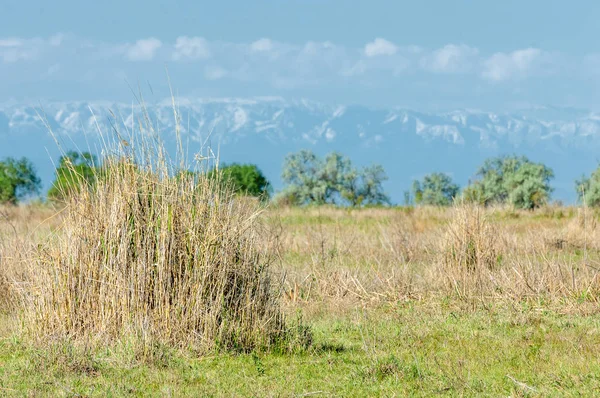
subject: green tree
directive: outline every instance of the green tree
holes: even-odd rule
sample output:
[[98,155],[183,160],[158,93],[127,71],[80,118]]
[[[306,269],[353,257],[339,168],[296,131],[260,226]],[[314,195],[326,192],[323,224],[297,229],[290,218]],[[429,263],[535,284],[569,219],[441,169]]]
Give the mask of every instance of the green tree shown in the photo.
[[74,151],[70,151],[60,158],[58,167],[55,172],[55,180],[48,192],[48,199],[55,201],[64,200],[72,194],[80,191],[83,186],[90,186],[94,184],[99,170],[97,158],[93,155],[87,152],[81,153]]
[[481,205],[485,205],[485,200],[483,197],[483,193],[478,183],[470,184],[462,190],[461,199],[466,202],[469,203],[477,204]]
[[537,208],[548,202],[552,189],[549,182],[554,176],[553,171],[543,164],[532,162],[525,157],[510,156],[487,159],[477,173],[479,179],[466,190],[469,197],[485,205],[497,203],[508,203],[517,208],[528,209]]
[[312,151],[306,150],[301,151],[287,155],[285,159],[282,174],[282,180],[287,185],[282,194],[291,204],[324,204],[328,199],[329,183],[322,178],[323,168],[323,161],[316,156]]
[[413,194],[417,205],[448,206],[452,204],[460,189],[458,185],[454,183],[448,175],[443,173],[434,173],[425,176],[422,181],[414,181],[413,186]]
[[358,197],[360,200],[356,203],[351,203],[355,205],[359,204],[372,205],[390,204],[389,196],[384,192],[382,183],[388,179],[384,169],[381,165],[376,164],[365,167],[359,172]]
[[576,191],[580,202],[584,203],[588,206],[596,207],[600,206],[600,166],[595,170],[593,171],[590,177],[582,176],[581,180],[576,180],[575,184]]
[[358,201],[359,177],[359,173],[353,166],[351,160],[347,157],[337,152],[332,152],[327,155],[322,165],[322,169],[317,171],[318,178],[326,184],[325,193],[326,202],[341,204],[342,200],[348,200],[354,205]]
[[286,186],[281,195],[288,203],[301,205],[306,204],[343,204],[347,203],[354,206],[389,203],[389,199],[383,190],[382,183],[388,179],[381,165],[374,165],[358,169],[353,166],[349,158],[337,152],[329,153],[323,161],[312,152],[307,150],[302,150],[296,153],[287,156],[284,163],[282,178]]
[[41,185],[41,181],[36,174],[34,166],[29,160],[24,157],[18,160],[10,157],[0,161],[0,203],[6,203],[15,204],[29,195],[39,194]]
[[[238,193],[245,195],[253,196],[268,199],[270,195],[271,185],[262,172],[255,164],[243,164],[233,163],[231,164],[225,164],[218,169],[224,182],[231,184],[234,190]],[[211,176],[215,176],[218,170],[214,169],[208,174]]]

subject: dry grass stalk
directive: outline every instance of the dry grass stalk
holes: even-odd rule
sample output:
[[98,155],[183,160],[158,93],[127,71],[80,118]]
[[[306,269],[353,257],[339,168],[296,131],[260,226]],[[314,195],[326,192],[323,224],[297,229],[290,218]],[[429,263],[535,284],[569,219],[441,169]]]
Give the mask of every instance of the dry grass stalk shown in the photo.
[[160,144],[145,142],[141,150],[106,158],[94,184],[70,196],[56,238],[41,246],[33,263],[36,275],[34,295],[30,295],[28,314],[32,330],[40,335],[72,338],[89,343],[105,343],[132,336],[149,343],[156,341],[175,346],[192,346],[199,349],[219,348],[241,350],[270,347],[285,342],[288,335],[278,301],[278,281],[273,279],[271,269],[272,257],[268,247],[261,241],[258,203],[240,200],[216,178],[210,179],[203,173],[175,173]]
[[499,267],[502,257],[502,252],[500,248],[498,231],[488,220],[484,208],[470,205],[457,205],[453,210],[453,216],[447,225],[445,233],[441,241],[439,252],[441,259],[441,267],[439,271],[449,291],[463,298],[470,298],[483,295],[489,291],[488,286],[495,281],[491,273]]
[[[270,209],[253,219],[247,236],[254,240],[256,253],[281,260],[286,277],[283,285],[286,310],[296,312],[298,308],[311,308],[324,301],[332,308],[346,308],[399,300],[432,299],[451,296],[466,299],[463,303],[506,301],[551,302],[558,306],[597,302],[600,298],[600,258],[598,228],[594,228],[591,208],[584,223],[578,220],[576,209],[543,209],[533,212],[516,212],[503,209],[420,208],[409,211],[405,209],[374,209],[354,210],[327,208],[289,209]],[[17,289],[25,290],[29,296],[35,293],[49,293],[39,279],[41,271],[55,268],[49,260],[57,249],[67,248],[67,255],[75,250],[66,243],[46,244],[45,262],[37,261],[31,268],[26,258],[18,258],[13,254],[21,252],[7,223],[0,225],[0,261],[9,263],[2,269],[13,292]],[[109,229],[120,236],[132,236],[124,219],[140,220],[140,234],[146,236],[152,228],[156,237],[163,236],[152,218],[134,216],[143,210],[132,198],[144,197],[144,190],[130,188],[132,184],[123,178],[115,186],[129,200],[102,212],[116,214],[120,222],[112,221]],[[40,209],[31,210],[32,215],[16,208],[10,216],[25,247],[35,248],[41,237],[25,233],[49,215],[36,216]],[[239,225],[256,213],[257,207],[250,201],[234,200],[221,191],[220,202],[245,210],[240,213],[232,213],[235,219],[218,225],[229,225],[229,231],[240,231]],[[150,182],[153,191],[166,198],[176,196],[162,186],[162,179],[139,167],[137,177],[126,177]],[[88,216],[84,229],[92,231],[105,224],[88,220],[93,211],[76,202],[67,210]],[[175,209],[178,202],[167,199],[149,207],[162,220],[168,219],[168,208]],[[146,332],[147,336],[176,340],[178,324],[170,323],[164,334]],[[143,336],[142,332],[130,325],[149,325],[150,321],[134,321],[124,328]],[[174,225],[192,225],[189,211]],[[547,243],[555,236],[568,242],[559,246]],[[156,246],[177,247],[166,240],[156,239]],[[38,290],[31,289],[26,282],[37,279]],[[122,317],[121,324],[127,325],[119,308],[110,313]],[[64,229],[59,227],[55,239],[64,239]],[[122,249],[113,247],[120,265]],[[98,338],[108,338],[109,333],[101,332]],[[119,287],[124,298],[129,289]],[[110,287],[97,284],[106,293]],[[121,215],[128,208],[132,216]],[[90,231],[85,237],[97,239]],[[204,237],[193,242],[207,241]]]
[[52,216],[54,212],[50,209],[34,204],[16,206],[10,205],[0,206],[0,312],[10,312],[21,307],[21,296],[19,292],[28,287],[31,277],[31,269],[29,265],[30,255],[39,239],[48,235],[55,221]]
[[470,271],[478,269],[495,269],[501,260],[501,256],[499,238],[499,232],[486,218],[485,209],[475,206],[459,205],[454,210],[454,216],[448,225],[442,249],[444,262],[448,269],[457,268]]

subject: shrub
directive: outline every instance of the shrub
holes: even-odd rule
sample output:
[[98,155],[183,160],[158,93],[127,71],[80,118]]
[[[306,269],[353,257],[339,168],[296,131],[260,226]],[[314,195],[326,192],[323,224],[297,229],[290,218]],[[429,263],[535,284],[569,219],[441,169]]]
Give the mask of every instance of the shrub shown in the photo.
[[136,158],[134,149],[127,157],[104,158],[102,178],[97,178],[90,189],[75,190],[67,199],[62,227],[57,232],[59,239],[50,241],[39,249],[35,263],[40,275],[36,287],[39,293],[31,302],[30,312],[33,330],[37,335],[60,336],[78,339],[88,343],[100,340],[104,343],[134,336],[148,343],[155,341],[174,346],[191,346],[203,349],[219,348],[245,351],[287,343],[289,334],[278,301],[278,283],[272,276],[268,245],[260,233],[259,208],[256,203],[237,200],[232,190],[220,182],[221,175],[209,179],[206,173],[181,173],[175,176],[161,149],[154,153],[144,148]]

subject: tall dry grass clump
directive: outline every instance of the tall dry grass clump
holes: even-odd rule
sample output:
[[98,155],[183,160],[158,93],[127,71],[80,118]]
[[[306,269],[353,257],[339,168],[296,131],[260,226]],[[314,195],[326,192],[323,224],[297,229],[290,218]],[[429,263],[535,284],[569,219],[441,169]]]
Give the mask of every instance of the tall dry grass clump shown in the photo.
[[0,313],[6,313],[11,311],[14,307],[17,295],[11,282],[11,278],[18,267],[19,260],[18,256],[21,246],[18,235],[20,231],[18,231],[14,221],[15,212],[12,206],[2,206],[0,209]]
[[232,191],[217,178],[206,177],[206,173],[176,172],[160,148],[152,152],[146,144],[141,155],[123,154],[106,158],[94,184],[73,194],[65,204],[63,222],[54,239],[39,249],[34,266],[38,271],[36,294],[30,297],[30,324],[36,334],[103,344],[133,337],[138,341],[208,349],[249,350],[267,348],[287,341],[288,334],[278,300],[278,283],[271,273],[272,259],[260,235],[259,206],[255,203],[236,199]]
[[7,261],[0,255],[0,313],[9,312],[12,308],[14,304],[14,299],[15,295],[11,285],[6,274],[5,269],[7,265]]
[[442,245],[443,262],[448,269],[456,268],[468,271],[474,271],[478,269],[487,269],[492,270],[498,266],[502,258],[499,231],[487,220],[485,209],[477,206],[467,205],[457,205],[454,209],[454,213],[448,224],[445,236]]
[[485,209],[479,206],[464,204],[457,204],[453,209],[453,213],[447,225],[445,233],[441,241],[441,246],[439,251],[441,267],[438,271],[442,273],[442,280],[446,289],[465,299],[487,295],[494,290],[495,281],[494,274],[501,264],[503,254],[499,232],[488,219]]
[[0,313],[12,312],[22,306],[20,291],[29,288],[30,274],[30,264],[31,254],[35,249],[37,240],[48,235],[52,226],[52,211],[36,204],[32,203],[27,205],[8,205],[0,206]]

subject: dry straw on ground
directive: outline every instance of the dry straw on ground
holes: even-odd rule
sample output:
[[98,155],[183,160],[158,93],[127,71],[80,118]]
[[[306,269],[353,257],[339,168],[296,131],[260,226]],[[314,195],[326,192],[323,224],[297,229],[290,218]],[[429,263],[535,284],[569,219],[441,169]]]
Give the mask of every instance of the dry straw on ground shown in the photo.
[[[101,200],[76,202],[53,218],[50,209],[31,207],[8,208],[9,221],[0,223],[0,271],[11,289],[4,295],[20,305],[21,291],[31,304],[37,296],[37,316],[30,319],[36,322],[43,313],[52,314],[43,318],[48,333],[77,335],[85,334],[80,325],[89,318],[83,317],[69,326],[59,321],[71,313],[58,311],[52,294],[62,285],[50,288],[49,278],[80,280],[81,290],[76,294],[64,289],[62,301],[84,303],[77,298],[95,294],[84,309],[89,311],[111,310],[100,317],[101,323],[91,325],[98,340],[121,334],[136,333],[173,341],[206,341],[193,333],[187,333],[166,309],[177,312],[164,287],[184,285],[152,285],[140,276],[141,253],[153,263],[173,258],[160,254],[158,247],[171,248],[188,260],[187,245],[194,241],[195,247],[226,251],[234,246],[252,248],[244,259],[260,254],[275,273],[267,273],[275,291],[282,280],[284,310],[294,313],[300,308],[316,308],[324,302],[330,310],[407,300],[429,300],[433,303],[450,298],[471,303],[541,301],[561,306],[571,306],[582,301],[596,303],[600,293],[600,256],[598,228],[593,227],[597,216],[591,210],[579,217],[577,209],[567,208],[540,209],[534,212],[519,212],[509,209],[454,208],[380,209],[351,210],[330,208],[288,209],[267,209],[258,215],[256,204],[249,201],[219,199],[228,206],[198,208],[197,213],[177,211],[186,208],[187,201],[171,190],[184,185],[164,185],[154,174],[132,169]],[[160,305],[138,306],[146,315],[130,318],[120,305],[134,305],[130,293],[158,291],[145,297],[164,297]],[[94,275],[83,275],[66,259],[80,259],[79,264],[90,264],[98,258],[114,259],[96,269]],[[132,187],[126,178],[149,184],[146,190]],[[130,250],[132,243],[143,237],[144,251]],[[267,324],[263,331],[279,334],[277,324]],[[209,246],[210,239],[222,239],[221,234],[226,238],[221,246]],[[152,206],[142,208],[140,198],[153,198]],[[171,213],[176,214],[172,228],[158,220],[169,220]],[[32,263],[30,254],[40,250],[44,256]],[[92,288],[113,296],[99,299]],[[211,237],[204,225],[221,232]],[[120,245],[98,246],[107,239]],[[275,297],[271,295],[273,312],[277,315]],[[161,281],[181,280],[163,277],[169,273],[161,273]],[[239,265],[245,270],[258,260]],[[111,284],[96,282],[98,274]],[[249,229],[241,229],[244,220],[249,220]],[[162,194],[143,196],[151,190]],[[203,250],[210,258],[222,258]],[[198,222],[200,213],[208,222]],[[158,332],[144,332],[156,326]],[[99,203],[96,209],[91,209],[92,203]]]
[[[341,306],[403,300],[437,300],[449,298],[471,302],[490,303],[496,301],[536,301],[553,302],[596,301],[600,290],[600,252],[596,243],[599,238],[597,229],[592,229],[595,216],[589,210],[584,224],[573,208],[545,208],[534,211],[518,211],[508,208],[482,208],[466,206],[448,208],[382,209],[349,210],[329,208],[271,210],[267,215],[282,224],[282,256],[287,274],[286,297],[294,306],[326,300]],[[547,243],[551,237],[561,237],[571,243],[558,247]]]

